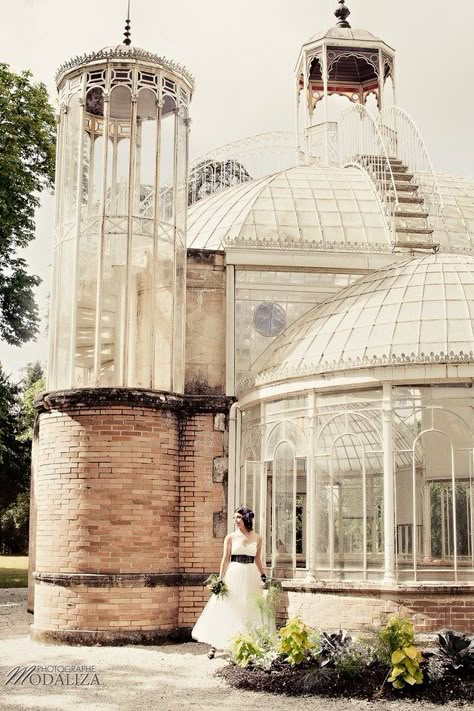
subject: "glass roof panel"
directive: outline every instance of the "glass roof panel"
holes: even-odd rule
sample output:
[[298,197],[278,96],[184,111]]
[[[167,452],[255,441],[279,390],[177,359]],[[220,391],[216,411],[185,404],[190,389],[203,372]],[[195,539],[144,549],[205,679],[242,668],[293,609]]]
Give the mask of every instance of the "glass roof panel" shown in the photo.
[[[474,285],[474,257],[439,253],[395,264],[357,280],[324,303],[313,308],[279,336],[254,364],[248,383],[274,382],[301,376],[331,371],[342,371],[356,367],[399,362],[405,367],[402,356],[411,358],[413,363],[423,363],[431,357],[436,362],[444,362],[446,354],[452,354],[463,362],[474,362],[474,338],[472,292]],[[411,283],[420,281],[414,277],[422,277],[421,283],[414,288]],[[459,283],[451,284],[454,272]],[[435,275],[437,283],[429,283]]]

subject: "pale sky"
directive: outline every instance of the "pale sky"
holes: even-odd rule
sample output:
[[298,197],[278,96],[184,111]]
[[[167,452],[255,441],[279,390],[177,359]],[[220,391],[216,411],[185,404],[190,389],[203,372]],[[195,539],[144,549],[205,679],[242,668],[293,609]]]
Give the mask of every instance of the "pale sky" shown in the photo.
[[[241,0],[231,3],[214,0],[182,0],[166,3],[159,0],[132,0],[132,43],[184,64],[196,77],[196,89],[192,104],[191,157],[196,157],[219,146],[251,135],[273,130],[294,131],[294,69],[301,44],[317,32],[333,26],[336,21],[332,14],[337,4],[336,0]],[[353,27],[366,29],[383,39],[396,50],[397,103],[410,114],[420,129],[437,170],[464,176],[474,176],[474,63],[472,55],[474,24],[474,4],[437,0],[345,0],[352,13],[349,19]],[[0,59],[15,70],[30,69],[35,80],[44,82],[55,100],[54,76],[59,65],[73,56],[122,42],[127,0],[2,0],[2,52]],[[44,280],[37,291],[40,311],[45,314],[50,286],[51,249],[53,230],[53,197],[45,196],[37,217],[37,239],[25,252],[33,271]],[[44,336],[17,349],[0,342],[0,363],[17,380],[20,367],[32,360],[46,360],[48,339]]]

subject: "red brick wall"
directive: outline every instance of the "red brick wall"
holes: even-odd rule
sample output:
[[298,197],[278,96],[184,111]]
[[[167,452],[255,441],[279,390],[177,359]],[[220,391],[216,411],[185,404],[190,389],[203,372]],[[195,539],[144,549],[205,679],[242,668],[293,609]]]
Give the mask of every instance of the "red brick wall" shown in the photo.
[[176,414],[172,412],[113,407],[99,410],[54,411],[41,414],[36,487],[37,522],[37,548],[36,569],[42,573],[79,572],[93,573],[156,572],[174,572],[178,570],[179,504],[178,441]]
[[[170,396],[170,407],[138,407],[113,404],[93,407],[94,392],[89,391],[83,402],[79,395],[73,408],[68,393],[56,398],[48,411],[41,411],[34,486],[37,517],[36,523],[35,570],[40,579],[35,586],[35,612],[33,636],[47,642],[48,635],[69,634],[75,631],[103,632],[108,642],[112,633],[168,631],[191,627],[209,595],[195,576],[218,570],[222,547],[222,531],[218,529],[214,537],[215,521],[225,520],[225,483],[221,477],[214,481],[214,460],[225,455],[226,439],[223,415],[216,415],[205,399],[199,400],[197,414],[190,410],[188,401]],[[162,402],[159,394],[148,394],[150,401]],[[99,576],[93,584],[83,575]],[[159,578],[162,574],[175,575],[174,580]],[[73,574],[83,574],[79,584]],[[145,579],[146,574],[157,577],[153,580]],[[186,585],[186,574],[195,575],[188,580]]]
[[213,462],[215,457],[222,456],[224,449],[224,432],[215,429],[214,418],[207,414],[198,414],[187,419],[181,442],[180,467],[180,533],[179,562],[181,570],[187,572],[197,572],[218,571],[222,553],[222,537],[217,538],[213,537],[213,514],[224,510],[225,506],[223,484],[213,481]]
[[414,624],[416,633],[433,633],[445,629],[453,629],[467,633],[474,633],[474,594],[457,589],[456,593],[445,590],[416,589],[412,590],[400,589],[392,591],[369,591],[365,593],[359,589],[344,594],[332,593],[328,590],[319,593],[316,589],[310,592],[289,590],[285,596],[285,615],[286,619],[299,614],[311,626],[324,630],[346,629],[356,632],[371,626],[379,627],[386,623],[391,616],[398,615],[410,618]]

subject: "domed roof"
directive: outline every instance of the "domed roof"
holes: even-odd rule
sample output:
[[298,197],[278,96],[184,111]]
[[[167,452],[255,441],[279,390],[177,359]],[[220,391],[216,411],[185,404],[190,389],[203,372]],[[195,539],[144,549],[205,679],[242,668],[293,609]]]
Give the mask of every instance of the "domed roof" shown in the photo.
[[306,44],[325,39],[342,40],[349,40],[365,42],[382,42],[381,39],[364,29],[346,28],[335,26],[326,31],[323,31],[316,34],[309,39]]
[[324,303],[312,309],[290,326],[256,361],[246,385],[269,383],[307,375],[386,365],[417,363],[474,362],[474,257],[443,254],[437,254],[394,264],[361,278]]
[[[217,193],[194,204],[188,212],[187,247],[201,249],[223,249],[229,244],[263,248],[295,248],[339,251],[392,252],[390,235],[379,198],[366,174],[356,168],[348,168],[313,166],[297,166]],[[474,180],[443,174],[436,175],[444,206],[438,228],[435,232],[435,242],[439,242],[441,251],[474,253]],[[427,194],[425,198],[428,204],[433,197]]]
[[372,184],[366,174],[356,168],[336,168],[313,166],[297,166],[272,175],[227,189],[198,202],[188,211],[187,247],[202,249],[222,249],[230,242],[242,242],[251,246],[268,247],[289,246],[308,249],[354,249],[362,251],[391,251],[390,236],[381,204]]
[[108,46],[103,48],[98,51],[75,57],[61,65],[56,74],[56,83],[59,88],[63,80],[71,71],[75,71],[80,67],[85,65],[98,63],[111,60],[121,60],[124,62],[132,62],[139,61],[143,63],[156,65],[168,71],[177,73],[187,81],[192,89],[194,86],[194,78],[186,68],[175,62],[159,56],[142,48],[132,45],[119,44],[115,46]]

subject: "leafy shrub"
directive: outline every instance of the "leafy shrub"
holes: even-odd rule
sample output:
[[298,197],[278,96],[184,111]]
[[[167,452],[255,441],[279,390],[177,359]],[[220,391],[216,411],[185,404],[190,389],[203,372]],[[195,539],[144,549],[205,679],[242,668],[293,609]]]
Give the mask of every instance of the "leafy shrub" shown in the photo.
[[263,670],[267,672],[271,671],[274,664],[279,658],[279,653],[275,650],[270,650],[265,652],[262,656],[257,656],[252,658],[251,661],[252,666]]
[[278,633],[280,640],[280,652],[286,655],[285,661],[292,665],[299,664],[305,660],[309,651],[314,648],[315,643],[312,639],[315,631],[308,627],[300,618],[296,617],[290,620],[287,625],[280,629]]
[[443,660],[436,656],[431,656],[428,660],[426,669],[428,678],[432,681],[438,681],[443,678],[447,668],[447,666]]
[[250,664],[254,664],[255,660],[264,656],[265,652],[252,638],[250,634],[239,634],[233,641],[231,648],[231,652],[233,659],[237,665],[245,668]]
[[423,680],[423,673],[420,668],[420,663],[424,660],[418,649],[414,646],[410,645],[394,651],[391,658],[392,667],[390,675],[387,680],[392,683],[394,688],[399,689],[403,688],[408,683],[409,685],[422,684]]
[[372,652],[368,646],[359,642],[353,642],[349,644],[340,646],[334,653],[333,658],[335,667],[341,676],[347,679],[353,678],[363,673],[366,668],[370,665],[373,660]]
[[401,690],[407,683],[411,685],[423,683],[423,674],[420,668],[423,657],[414,644],[415,640],[413,624],[410,620],[400,617],[393,617],[378,632],[377,658],[391,667],[388,681],[392,683],[394,687]]
[[414,645],[414,632],[413,625],[410,620],[400,617],[392,617],[385,626],[378,630],[376,646],[376,655],[384,664],[391,665],[392,652]]
[[457,671],[460,669],[474,670],[474,639],[463,634],[450,630],[438,634],[438,648],[434,654],[441,659],[446,667]]
[[319,665],[323,667],[335,661],[336,657],[340,652],[351,644],[352,638],[344,631],[331,633],[323,632],[320,639]]

